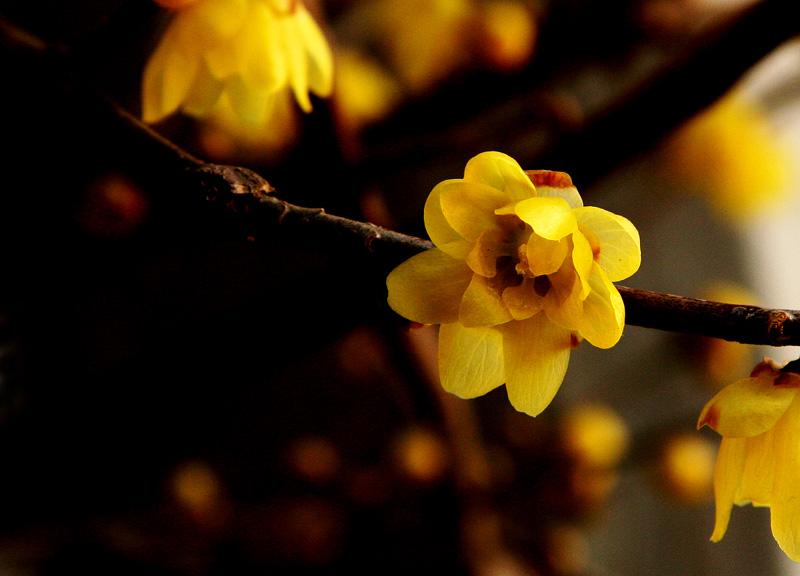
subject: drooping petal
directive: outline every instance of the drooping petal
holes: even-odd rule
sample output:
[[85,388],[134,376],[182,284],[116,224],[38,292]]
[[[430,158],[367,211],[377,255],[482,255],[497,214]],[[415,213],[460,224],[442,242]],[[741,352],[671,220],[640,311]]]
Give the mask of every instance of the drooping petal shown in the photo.
[[490,288],[487,278],[475,273],[462,298],[459,316],[460,323],[466,327],[493,326],[504,323],[512,319],[511,314],[497,293]]
[[503,333],[506,386],[510,402],[517,410],[536,417],[549,405],[559,388],[566,372],[572,345],[572,333],[549,321],[545,314],[538,314],[527,320],[507,323],[497,328]]
[[303,4],[298,4],[296,10],[297,28],[306,53],[306,62],[308,70],[308,83],[310,90],[319,96],[324,97],[331,93],[333,85],[333,59],[331,50],[326,38],[319,26]]
[[488,228],[497,227],[498,221],[495,210],[505,204],[505,196],[502,191],[485,185],[458,180],[449,180],[438,185],[442,212],[449,225],[464,238],[470,241],[476,241],[482,232]]
[[579,334],[596,347],[605,349],[614,346],[619,340],[624,329],[625,310],[623,301],[617,289],[602,269],[594,262],[592,271],[589,277],[589,283],[591,290],[584,301],[583,312],[583,320],[579,329]]
[[[235,58],[234,67],[230,74],[240,76],[246,86],[263,91],[274,92],[286,85],[291,64],[291,55],[282,43],[283,25],[269,7],[260,2],[251,2],[247,17],[248,21],[233,41],[227,43],[234,52],[227,57]],[[225,64],[222,60],[227,56],[222,52],[215,54],[214,65],[220,70]],[[289,22],[293,19],[283,19]]]
[[585,229],[598,240],[599,245],[594,258],[606,272],[612,281],[619,281],[629,277],[638,270],[641,262],[640,234],[630,221],[623,217],[596,207],[584,207],[575,210],[580,229]]
[[551,240],[559,240],[572,233],[578,229],[577,219],[567,201],[562,198],[553,198],[537,197],[524,200],[516,204],[515,211],[520,219],[531,226],[536,234]]
[[190,46],[182,45],[180,29],[186,17],[181,13],[165,33],[158,46],[145,67],[142,100],[144,122],[156,122],[178,110],[195,81],[195,76],[200,65],[200,54]]
[[796,400],[785,412],[775,427],[773,448],[775,456],[775,466],[772,499],[770,503],[771,513],[771,524],[773,535],[784,552],[794,561],[800,561],[800,404]]
[[462,297],[472,277],[472,272],[464,262],[453,258],[435,248],[416,255],[398,266],[387,276],[388,302],[390,307],[403,317],[416,322],[426,324],[443,324],[457,321]]
[[752,437],[761,434],[776,425],[796,396],[799,388],[793,385],[787,386],[775,385],[776,373],[772,371],[766,371],[757,376],[737,381],[729,385],[715,395],[703,408],[698,423],[698,427],[709,426],[724,437]]
[[771,428],[764,433],[747,439],[745,460],[743,472],[739,488],[733,502],[738,505],[750,503],[756,506],[769,506],[772,499],[776,455],[774,449],[774,436],[775,428]]
[[503,153],[490,151],[479,154],[468,161],[465,169],[464,180],[488,186],[503,192],[505,200],[501,205],[537,196],[536,190],[528,177],[515,160]]
[[747,439],[743,438],[729,438],[723,437],[719,449],[716,462],[714,476],[714,488],[716,512],[715,525],[711,540],[716,543],[723,537],[727,529],[734,500],[740,484],[744,468]]
[[577,189],[573,184],[571,178],[567,173],[554,171],[542,170],[526,170],[525,172],[528,176],[536,188],[537,196],[554,198],[559,197],[565,199],[572,208],[578,208],[583,206],[583,201]]
[[287,62],[289,74],[289,81],[298,103],[305,113],[311,112],[312,106],[308,91],[308,70],[306,64],[306,53],[299,33],[296,13],[290,17],[281,18],[279,22],[284,54]]
[[467,328],[456,322],[440,326],[438,353],[440,378],[443,389],[462,398],[473,398],[486,394],[503,383],[503,338],[497,330],[491,327]]
[[424,208],[424,221],[426,230],[431,241],[438,247],[455,241],[464,239],[448,222],[443,213],[441,202],[441,192],[448,188],[449,182],[456,182],[459,180],[445,180],[433,188],[426,201]]

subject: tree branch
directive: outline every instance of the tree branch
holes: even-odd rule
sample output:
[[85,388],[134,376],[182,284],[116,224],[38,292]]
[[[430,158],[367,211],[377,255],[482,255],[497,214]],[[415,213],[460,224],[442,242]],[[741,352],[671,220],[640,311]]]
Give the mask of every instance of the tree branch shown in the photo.
[[[260,225],[271,226],[278,225],[302,234],[313,232],[314,236],[335,237],[378,260],[389,270],[411,256],[433,247],[431,242],[384,228],[368,222],[361,222],[326,213],[323,209],[302,207],[288,203],[272,195],[272,187],[261,177],[248,169],[219,165],[207,164],[196,168],[195,175],[207,191],[207,198],[227,212],[257,216]],[[618,286],[626,308],[626,323],[635,326],[716,338],[743,343],[776,346],[800,345],[800,311],[762,308],[757,306],[723,303]]]

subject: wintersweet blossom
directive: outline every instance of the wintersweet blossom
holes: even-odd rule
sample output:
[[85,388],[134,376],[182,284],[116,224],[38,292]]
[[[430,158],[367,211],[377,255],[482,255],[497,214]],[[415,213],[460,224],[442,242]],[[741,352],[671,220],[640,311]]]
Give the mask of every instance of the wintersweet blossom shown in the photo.
[[332,91],[333,69],[331,50],[322,32],[301,0],[155,0],[160,4],[175,11],[174,16],[145,69],[143,84],[143,117],[146,122],[156,122],[179,110],[196,117],[205,117],[213,114],[221,100],[227,100],[243,121],[252,124],[262,124],[272,114],[276,94],[290,89],[301,108],[308,113],[312,108],[309,91],[324,97]]
[[750,378],[737,381],[723,389],[705,405],[698,422],[698,429],[706,424],[722,436],[715,469],[714,484],[716,507],[715,525],[711,540],[717,542],[723,537],[727,529],[733,504],[741,505],[750,503],[756,506],[768,506],[771,510],[771,526],[773,535],[784,552],[793,560],[800,561],[800,398],[797,393],[800,388],[800,374],[784,371],[770,359],[766,359],[753,370]]
[[387,278],[388,302],[403,317],[421,324],[440,324],[438,356],[441,383],[446,390],[466,399],[480,396],[505,383],[510,402],[518,410],[534,416],[546,408],[561,385],[572,349],[583,339],[602,349],[616,345],[622,334],[625,312],[621,297],[612,282],[629,277],[640,266],[640,242],[637,230],[627,219],[596,207],[586,207],[567,173],[544,171],[523,171],[515,160],[499,152],[484,152],[468,161],[463,178],[443,181],[432,190],[424,208],[425,226],[435,248],[416,255],[396,268]]

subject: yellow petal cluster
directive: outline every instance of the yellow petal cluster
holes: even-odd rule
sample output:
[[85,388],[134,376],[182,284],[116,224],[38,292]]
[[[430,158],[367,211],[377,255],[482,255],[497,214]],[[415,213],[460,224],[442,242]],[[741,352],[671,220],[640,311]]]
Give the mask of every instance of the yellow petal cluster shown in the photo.
[[222,100],[227,100],[243,121],[252,124],[262,124],[271,115],[277,93],[290,89],[301,108],[308,113],[311,109],[309,91],[323,97],[329,95],[332,88],[332,57],[330,48],[322,32],[301,0],[158,0],[175,10],[174,16],[146,66],[143,82],[143,117],[146,122],[156,122],[179,110],[191,116],[204,117],[211,115]]
[[717,542],[723,537],[727,529],[733,504],[771,507],[771,531],[783,551],[793,560],[800,561],[800,403],[797,393],[800,388],[800,374],[781,371],[780,367],[768,359],[756,366],[749,378],[737,381],[722,390],[704,407],[698,422],[698,428],[708,425],[722,436],[714,474],[714,486],[716,506],[716,520],[711,540]]
[[545,171],[524,171],[515,160],[500,152],[485,152],[469,160],[462,179],[445,180],[433,188],[424,208],[425,226],[435,248],[417,255],[395,268],[387,279],[389,305],[402,316],[421,324],[440,324],[438,353],[441,383],[446,390],[464,398],[478,397],[505,383],[511,404],[518,410],[534,416],[546,408],[562,383],[572,348],[583,339],[602,349],[614,346],[622,335],[625,312],[622,300],[613,282],[629,277],[640,265],[639,233],[627,219],[596,207],[585,207],[568,174]]

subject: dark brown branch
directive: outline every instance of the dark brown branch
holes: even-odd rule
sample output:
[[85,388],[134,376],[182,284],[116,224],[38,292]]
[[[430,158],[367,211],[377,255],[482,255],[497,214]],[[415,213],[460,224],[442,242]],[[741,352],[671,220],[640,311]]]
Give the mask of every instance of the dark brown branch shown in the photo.
[[750,305],[730,304],[659,293],[619,286],[619,290],[626,305],[626,323],[632,325],[689,334],[693,334],[743,343],[777,346],[800,346],[800,310],[768,309]]
[[[432,247],[429,241],[392,231],[371,223],[355,221],[326,213],[323,209],[302,207],[290,204],[272,195],[270,185],[258,175],[244,168],[214,165],[203,165],[195,173],[209,191],[207,197],[227,211],[241,214],[256,215],[261,224],[284,226],[302,234],[338,238],[392,267],[409,257]],[[749,344],[780,346],[800,345],[800,311],[761,308],[756,306],[731,304],[660,293],[618,286],[626,307],[626,324],[642,327],[717,338]]]

